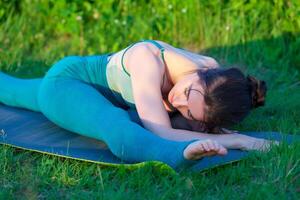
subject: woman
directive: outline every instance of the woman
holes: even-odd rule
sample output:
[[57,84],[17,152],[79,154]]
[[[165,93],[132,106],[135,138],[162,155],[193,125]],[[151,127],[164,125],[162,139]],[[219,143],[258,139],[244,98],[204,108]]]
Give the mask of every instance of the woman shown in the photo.
[[[246,78],[237,68],[221,69],[214,59],[176,48],[161,41],[149,40],[136,42],[119,52],[94,56],[68,56],[54,64],[43,78],[33,79],[19,79],[0,73],[0,101],[8,105],[26,108],[32,110],[41,112],[50,120],[62,127],[73,132],[104,141],[116,156],[129,162],[152,160],[158,160],[166,163],[175,168],[192,164],[203,156],[216,155],[225,155],[228,149],[238,149],[249,150],[253,149],[264,150],[268,149],[271,141],[250,137],[218,127],[224,127],[229,126],[240,121],[249,113],[250,109],[263,105],[266,91],[265,83],[250,76]],[[136,109],[140,121],[134,122],[127,114]],[[172,118],[174,111],[179,112]],[[228,134],[210,134],[211,132]]]

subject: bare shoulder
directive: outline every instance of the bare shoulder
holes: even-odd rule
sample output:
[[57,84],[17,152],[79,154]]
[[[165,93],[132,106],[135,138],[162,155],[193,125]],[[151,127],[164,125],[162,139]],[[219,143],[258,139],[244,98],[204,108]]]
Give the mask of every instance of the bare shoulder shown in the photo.
[[129,72],[134,69],[132,68],[140,69],[141,66],[150,67],[150,64],[152,68],[157,68],[161,71],[161,75],[163,74],[164,68],[163,62],[159,55],[160,55],[160,50],[156,47],[146,42],[140,42],[133,45],[133,46],[128,49],[124,55],[123,62],[125,66],[125,67]]
[[161,91],[163,68],[163,64],[159,57],[156,54],[156,50],[153,50],[150,46],[146,44],[140,43],[141,44],[134,45],[131,50],[127,56],[127,64],[130,68],[131,79],[132,87],[132,91],[137,111],[142,122],[145,127],[155,133],[161,134],[162,127],[166,127],[171,128],[170,120],[167,112],[165,108],[163,103],[163,99]]

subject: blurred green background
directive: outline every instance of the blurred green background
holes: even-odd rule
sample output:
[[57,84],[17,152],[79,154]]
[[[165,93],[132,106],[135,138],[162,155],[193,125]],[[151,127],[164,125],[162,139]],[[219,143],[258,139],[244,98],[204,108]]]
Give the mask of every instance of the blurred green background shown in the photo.
[[[209,1],[205,0],[138,0],[104,0],[100,1],[62,0],[0,0],[0,70],[19,77],[30,78],[43,76],[53,63],[67,55],[91,55],[118,51],[141,39],[152,39],[161,40],[175,46],[213,57],[225,67],[234,66],[240,67],[245,73],[249,73],[267,82],[268,90],[265,106],[256,110],[244,121],[235,127],[239,130],[276,131],[296,134],[300,134],[300,14],[300,0],[249,0],[245,1],[213,0]],[[299,145],[292,149],[282,146],[277,150],[265,155],[254,156],[248,160],[199,174],[177,176],[171,173],[146,167],[129,173],[124,168],[104,170],[101,174],[99,166],[78,161],[62,160],[54,157],[32,153],[20,152],[8,147],[0,147],[0,158],[0,197],[12,197],[33,199],[38,198],[54,198],[58,197],[80,198],[149,199],[157,198],[162,199],[189,199],[194,198],[219,199],[298,199],[300,191]]]
[[[98,1],[64,0],[1,0],[0,5],[0,51],[1,68],[10,70],[15,69],[26,63],[41,62],[41,67],[50,66],[53,62],[66,55],[75,54],[85,55],[117,51],[140,39],[157,39],[196,52],[205,52],[217,58],[215,59],[235,63],[242,63],[252,67],[263,67],[280,69],[285,68],[292,68],[300,70],[300,41],[299,37],[300,25],[300,1],[270,0],[233,1],[179,0],[155,0],[151,1],[111,0]],[[216,51],[210,52],[213,47]]]

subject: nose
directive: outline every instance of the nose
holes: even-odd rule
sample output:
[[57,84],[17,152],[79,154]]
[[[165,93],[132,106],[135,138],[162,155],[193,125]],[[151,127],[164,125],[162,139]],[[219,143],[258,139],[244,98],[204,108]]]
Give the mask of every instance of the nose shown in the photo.
[[184,98],[177,97],[179,98],[175,98],[172,103],[173,107],[177,108],[182,107],[186,107],[188,104],[187,100]]

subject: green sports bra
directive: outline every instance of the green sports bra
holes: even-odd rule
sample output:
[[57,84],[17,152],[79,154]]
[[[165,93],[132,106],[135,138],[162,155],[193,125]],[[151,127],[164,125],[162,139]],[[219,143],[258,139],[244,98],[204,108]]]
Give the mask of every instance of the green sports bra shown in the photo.
[[[109,61],[107,65],[106,75],[109,88],[111,89],[117,100],[118,102],[122,104],[130,107],[131,108],[135,108],[135,104],[133,96],[132,89],[130,74],[126,70],[124,66],[123,59],[124,61],[124,55],[127,51],[130,48],[135,44],[141,42],[149,42],[153,44],[160,49],[161,55],[164,63],[165,63],[164,54],[164,47],[162,46],[157,42],[153,40],[141,40],[139,41],[134,43],[129,46],[125,49],[113,55]],[[165,74],[163,77],[163,82],[162,86],[164,84]],[[117,62],[121,60],[121,63]]]
[[135,44],[139,42],[149,42],[153,44],[159,48],[160,50],[163,61],[165,64],[164,54],[164,50],[165,50],[163,46],[162,46],[157,42],[154,40],[143,40],[136,42],[127,47],[122,55],[121,61],[122,67],[125,72],[129,77],[130,75],[126,70],[123,63],[124,56],[128,49],[134,45]]

